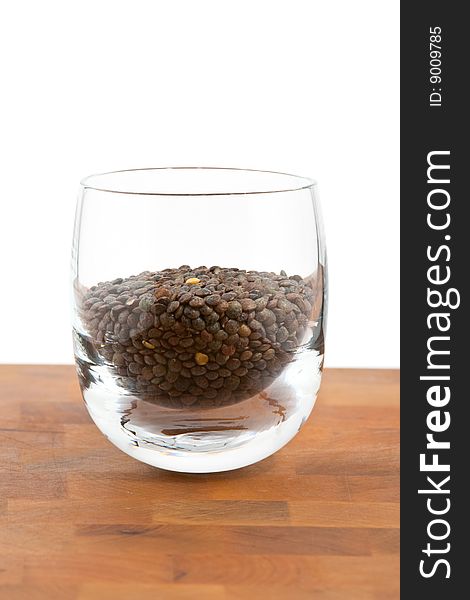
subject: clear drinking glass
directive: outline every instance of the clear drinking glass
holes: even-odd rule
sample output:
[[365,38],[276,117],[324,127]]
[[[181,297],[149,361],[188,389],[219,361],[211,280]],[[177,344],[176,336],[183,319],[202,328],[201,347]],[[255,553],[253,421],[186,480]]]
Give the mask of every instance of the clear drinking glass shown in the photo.
[[212,472],[234,469],[259,461],[285,445],[299,430],[313,408],[320,383],[324,351],[324,333],[326,306],[326,262],[323,229],[313,180],[282,173],[238,169],[196,168],[138,169],[93,175],[83,180],[77,206],[72,255],[73,275],[73,338],[78,375],[87,410],[100,430],[113,444],[136,459],[164,469],[187,472]]

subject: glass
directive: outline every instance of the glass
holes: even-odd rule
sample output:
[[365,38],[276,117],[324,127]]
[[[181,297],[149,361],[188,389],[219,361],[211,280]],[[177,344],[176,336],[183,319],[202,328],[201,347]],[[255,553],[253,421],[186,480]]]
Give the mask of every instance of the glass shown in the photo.
[[271,455],[294,437],[313,409],[320,383],[324,351],[326,264],[324,238],[315,183],[309,179],[281,173],[239,169],[195,168],[138,169],[93,175],[83,180],[77,206],[73,245],[73,332],[76,363],[82,393],[90,415],[103,434],[119,448],[136,459],[157,467],[182,472],[213,472],[241,468]]

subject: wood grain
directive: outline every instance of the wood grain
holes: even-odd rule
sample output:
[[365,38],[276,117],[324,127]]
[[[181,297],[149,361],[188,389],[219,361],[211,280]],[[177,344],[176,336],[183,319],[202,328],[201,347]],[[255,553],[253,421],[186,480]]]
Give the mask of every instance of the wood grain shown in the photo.
[[161,471],[137,462],[110,445],[91,422],[83,405],[72,366],[0,366],[0,400],[2,419],[0,425],[0,599],[131,600],[144,596],[161,600],[243,600],[263,597],[267,600],[394,600],[399,597],[398,562],[399,540],[399,440],[398,371],[385,370],[326,370],[317,406],[299,435],[277,454],[253,466],[233,472],[208,475],[187,475]]

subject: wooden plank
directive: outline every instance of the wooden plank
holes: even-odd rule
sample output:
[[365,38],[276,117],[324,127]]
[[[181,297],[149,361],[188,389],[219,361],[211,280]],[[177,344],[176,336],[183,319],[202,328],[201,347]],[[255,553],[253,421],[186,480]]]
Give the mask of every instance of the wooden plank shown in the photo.
[[326,370],[317,406],[299,435],[280,452],[260,463],[238,471],[208,475],[188,475],[161,471],[138,463],[107,442],[87,416],[72,366],[35,366],[4,365],[0,367],[0,402],[3,410],[0,428],[0,598],[19,599],[127,600],[142,595],[167,600],[241,600],[263,597],[273,600],[394,600],[399,598],[399,376],[395,370]]

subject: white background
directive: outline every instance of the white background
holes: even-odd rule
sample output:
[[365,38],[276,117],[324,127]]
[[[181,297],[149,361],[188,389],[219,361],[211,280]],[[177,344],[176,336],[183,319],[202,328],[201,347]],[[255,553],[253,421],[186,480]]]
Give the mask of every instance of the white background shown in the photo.
[[186,0],[82,0],[74,2],[59,0],[15,0],[0,7],[0,52],[2,59],[0,127],[0,250],[1,264],[0,317],[0,362],[66,363],[73,361],[69,321],[69,262],[74,206],[79,179],[92,172],[143,166],[194,165],[236,166],[286,171],[313,177],[318,181],[329,250],[330,298],[326,364],[332,367],[398,367],[399,317],[398,249],[399,171],[398,2],[370,0],[326,2],[322,0]]

